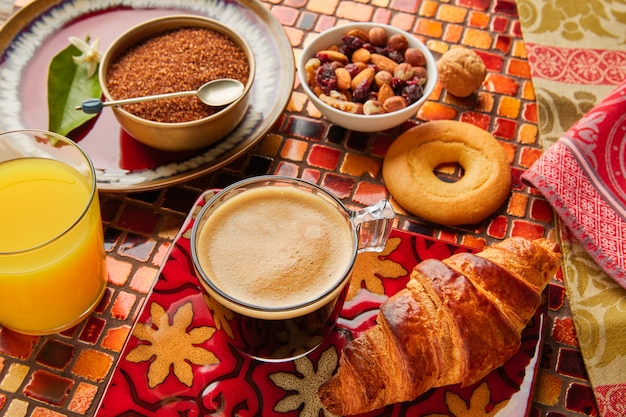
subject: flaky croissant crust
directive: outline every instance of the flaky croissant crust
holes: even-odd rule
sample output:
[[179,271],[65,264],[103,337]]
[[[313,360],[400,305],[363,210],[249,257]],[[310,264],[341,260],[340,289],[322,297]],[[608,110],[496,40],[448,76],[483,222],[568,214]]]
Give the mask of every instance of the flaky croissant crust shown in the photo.
[[345,415],[364,413],[393,403],[412,400],[431,388],[459,383],[465,386],[476,382],[501,365],[519,350],[522,331],[541,303],[541,293],[560,266],[560,251],[557,244],[546,239],[530,240],[514,237],[498,243],[477,254],[460,253],[442,261],[426,260],[415,267],[405,288],[385,301],[381,306],[376,325],[354,340],[344,349],[337,373],[319,388],[319,396],[325,407],[334,414]]

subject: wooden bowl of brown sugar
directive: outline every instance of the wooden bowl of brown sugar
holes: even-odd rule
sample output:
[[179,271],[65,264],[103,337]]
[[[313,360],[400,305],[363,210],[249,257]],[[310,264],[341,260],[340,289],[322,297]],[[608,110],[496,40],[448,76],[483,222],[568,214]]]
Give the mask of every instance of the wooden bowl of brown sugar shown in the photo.
[[233,78],[242,82],[245,86],[243,95],[232,103],[222,107],[211,107],[201,102],[195,95],[157,100],[111,107],[121,127],[137,140],[154,148],[171,151],[182,151],[202,148],[218,141],[236,128],[246,114],[250,90],[254,79],[255,69],[254,55],[247,43],[231,29],[212,19],[198,16],[176,15],[149,20],[130,29],[117,38],[106,51],[100,64],[99,78],[106,101],[197,89],[206,82],[222,78]]

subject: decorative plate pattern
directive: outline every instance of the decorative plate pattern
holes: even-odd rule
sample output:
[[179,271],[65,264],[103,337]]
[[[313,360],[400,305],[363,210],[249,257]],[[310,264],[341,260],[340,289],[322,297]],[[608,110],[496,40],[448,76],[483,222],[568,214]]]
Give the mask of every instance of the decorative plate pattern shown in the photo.
[[[373,325],[381,302],[404,287],[414,265],[427,258],[445,259],[454,253],[470,249],[395,229],[384,252],[359,254],[351,287],[359,290],[350,292],[335,331],[318,349],[306,356],[291,362],[277,364],[252,361],[230,348],[220,328],[224,327],[219,311],[213,312],[209,309],[193,271],[189,238],[195,215],[212,194],[208,191],[196,204],[170,252],[151,294],[145,304],[101,403],[97,416],[140,415],[168,415],[207,416],[216,415],[319,416],[322,408],[316,393],[318,386],[328,379],[336,369],[341,350],[349,341]],[[522,334],[522,348],[509,361],[476,384],[467,387],[451,386],[433,389],[411,402],[395,404],[368,414],[394,416],[488,415],[493,416],[520,416],[528,408],[545,326],[545,303]],[[325,417],[332,415],[324,410]]]
[[135,191],[158,188],[187,180],[218,169],[249,149],[271,129],[284,110],[292,92],[295,70],[292,48],[283,28],[265,6],[254,0],[239,1],[217,0],[61,0],[53,3],[47,0],[36,0],[17,13],[2,29],[0,36],[0,130],[27,128],[47,129],[47,84],[48,65],[54,56],[68,45],[69,36],[100,38],[102,51],[123,31],[145,20],[171,14],[194,14],[206,16],[222,22],[240,34],[250,45],[256,57],[256,72],[247,113],[238,127],[226,137],[214,145],[193,152],[167,152],[150,148],[136,141],[122,130],[110,110],[103,111],[92,125],[71,134],[89,155],[96,167],[99,189],[106,191]]

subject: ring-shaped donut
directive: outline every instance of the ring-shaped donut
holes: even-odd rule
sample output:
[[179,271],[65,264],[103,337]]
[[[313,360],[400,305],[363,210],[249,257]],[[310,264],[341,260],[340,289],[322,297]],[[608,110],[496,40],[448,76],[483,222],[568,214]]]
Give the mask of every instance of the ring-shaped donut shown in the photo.
[[[413,128],[400,135],[392,144],[386,154],[383,165],[383,178],[392,197],[405,209],[413,214],[431,222],[447,225],[460,225],[473,224],[481,221],[497,210],[508,197],[511,185],[511,171],[507,156],[502,146],[490,133],[474,125],[463,122],[446,120],[428,122]],[[443,163],[457,163],[464,169],[464,175],[456,182],[445,182],[436,176],[435,169]]]

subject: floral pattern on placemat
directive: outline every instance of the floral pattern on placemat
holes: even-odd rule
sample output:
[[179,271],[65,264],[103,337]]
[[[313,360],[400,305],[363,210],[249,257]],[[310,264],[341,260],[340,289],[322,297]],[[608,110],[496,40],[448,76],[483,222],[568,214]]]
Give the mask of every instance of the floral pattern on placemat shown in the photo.
[[[285,363],[262,363],[243,356],[228,345],[226,335],[217,329],[228,331],[220,317],[224,312],[211,310],[194,274],[190,251],[189,233],[199,208],[207,198],[206,194],[196,206],[175,243],[139,318],[102,401],[98,416],[137,415],[182,415],[190,416],[231,415],[296,416],[332,415],[322,408],[316,389],[331,377],[337,366],[341,350],[349,341],[374,325],[379,306],[386,298],[404,288],[413,266],[422,260],[431,258],[442,259],[470,249],[411,233],[394,230],[384,252],[359,255],[352,283],[354,288],[344,307],[336,329],[322,345],[307,356]],[[452,386],[433,389],[411,402],[393,405],[367,415],[403,415],[436,417],[450,415],[511,415],[511,410],[524,410],[528,405],[539,353],[538,347],[543,335],[545,309],[540,309],[523,334],[521,348],[516,355],[481,381],[469,387]]]

